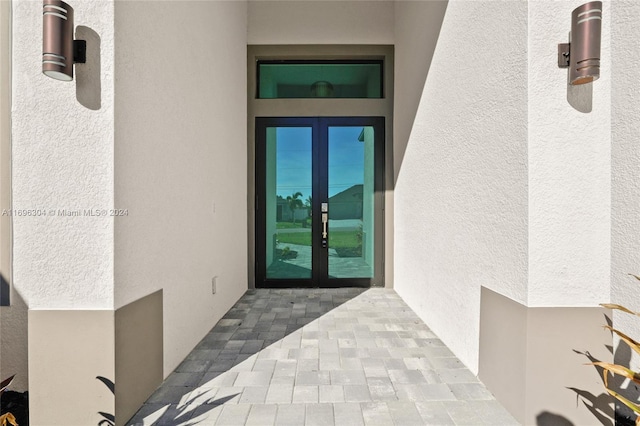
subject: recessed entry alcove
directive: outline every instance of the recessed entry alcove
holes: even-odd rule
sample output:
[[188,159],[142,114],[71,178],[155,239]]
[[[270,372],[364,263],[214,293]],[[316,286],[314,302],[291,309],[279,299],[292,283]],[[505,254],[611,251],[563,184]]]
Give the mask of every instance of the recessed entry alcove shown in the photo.
[[248,46],[249,174],[249,197],[254,203],[249,220],[250,276],[255,287],[364,287],[385,285],[385,263],[392,250],[385,238],[385,226],[390,208],[385,199],[385,188],[391,188],[386,176],[392,176],[390,158],[393,100],[393,46],[282,45],[278,46]]

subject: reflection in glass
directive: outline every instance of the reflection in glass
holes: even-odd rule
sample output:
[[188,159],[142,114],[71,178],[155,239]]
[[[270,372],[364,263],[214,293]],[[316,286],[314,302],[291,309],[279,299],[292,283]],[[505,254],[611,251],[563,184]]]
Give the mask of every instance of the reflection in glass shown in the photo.
[[360,127],[329,127],[328,148],[329,152],[328,179],[329,213],[329,277],[334,278],[372,278],[374,273],[374,130],[372,126]]
[[311,212],[312,180],[312,127],[268,127],[266,142],[266,262],[268,279],[278,279],[311,278],[312,262],[311,234],[312,224]]
[[258,61],[258,99],[288,98],[382,98],[382,61],[316,61],[312,62],[296,61],[282,61],[276,62]]

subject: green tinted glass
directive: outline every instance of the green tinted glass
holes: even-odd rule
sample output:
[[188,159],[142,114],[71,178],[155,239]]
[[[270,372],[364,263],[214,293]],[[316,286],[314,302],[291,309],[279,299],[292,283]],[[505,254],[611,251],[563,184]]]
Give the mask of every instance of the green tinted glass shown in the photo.
[[266,189],[266,228],[267,236],[266,247],[267,279],[311,278],[312,274],[312,153],[312,127],[267,127],[266,132]]
[[375,168],[374,157],[375,153],[374,136],[374,128],[370,126],[329,126],[328,131],[328,191],[329,247],[328,266],[330,278],[374,278],[374,224]]
[[288,98],[382,98],[382,61],[276,61],[258,61],[258,98],[263,99]]

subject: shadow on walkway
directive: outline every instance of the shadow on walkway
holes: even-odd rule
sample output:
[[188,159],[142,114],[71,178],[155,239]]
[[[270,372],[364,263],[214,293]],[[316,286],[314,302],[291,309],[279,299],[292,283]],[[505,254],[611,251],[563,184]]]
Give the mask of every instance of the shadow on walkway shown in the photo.
[[195,425],[198,421],[189,421],[191,417],[201,415],[222,405],[243,391],[223,395],[217,394],[215,398],[206,398],[206,392],[197,392],[212,385],[232,388],[239,371],[251,370],[255,360],[245,368],[239,366],[259,352],[367,290],[362,288],[342,288],[338,289],[269,289],[249,290],[225,315],[147,401],[127,425]]

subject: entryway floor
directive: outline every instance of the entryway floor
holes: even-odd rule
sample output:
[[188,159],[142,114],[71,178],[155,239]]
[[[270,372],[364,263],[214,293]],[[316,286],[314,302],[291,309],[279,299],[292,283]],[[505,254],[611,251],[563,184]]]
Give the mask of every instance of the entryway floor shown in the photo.
[[495,399],[475,375],[471,373],[401,299],[393,290],[344,288],[340,289],[261,289],[248,291],[208,334],[144,404],[127,425],[346,425],[518,425],[516,421]]

